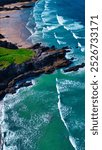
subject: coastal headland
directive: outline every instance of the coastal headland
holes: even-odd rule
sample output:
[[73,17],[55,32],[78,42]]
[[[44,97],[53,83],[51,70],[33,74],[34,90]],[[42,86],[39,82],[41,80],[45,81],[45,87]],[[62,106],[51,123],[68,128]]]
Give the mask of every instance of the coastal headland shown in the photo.
[[17,89],[23,86],[28,86],[32,84],[31,82],[26,82],[27,78],[34,77],[36,77],[44,73],[48,74],[54,72],[55,70],[56,69],[64,67],[66,67],[69,69],[65,69],[64,72],[76,71],[80,68],[84,67],[85,66],[84,62],[83,64],[72,67],[69,66],[73,63],[74,58],[68,59],[65,58],[66,53],[70,52],[71,49],[69,47],[65,47],[61,49],[56,49],[55,46],[49,47],[42,46],[41,43],[37,43],[34,45],[29,41],[27,40],[30,35],[29,31],[27,30],[26,26],[27,20],[28,22],[29,13],[26,13],[25,9],[30,9],[34,6],[33,5],[36,0],[24,0],[12,1],[14,0],[8,1],[3,1],[3,2],[0,0],[0,8],[1,12],[0,19],[0,100],[8,93],[15,93]]
[[[24,84],[24,79],[26,79],[30,77],[36,77],[44,73],[48,74],[53,72],[54,70],[63,67],[68,66],[72,63],[72,59],[68,60],[65,58],[65,55],[67,51],[64,49],[56,50],[54,47],[54,46],[50,48],[48,47],[44,47],[39,44],[37,44],[27,49],[16,49],[0,48],[0,88],[0,95],[1,99],[6,93],[14,93],[16,89],[18,89],[21,85],[24,86],[28,84]],[[16,87],[16,83],[19,81],[22,81],[18,87]]]

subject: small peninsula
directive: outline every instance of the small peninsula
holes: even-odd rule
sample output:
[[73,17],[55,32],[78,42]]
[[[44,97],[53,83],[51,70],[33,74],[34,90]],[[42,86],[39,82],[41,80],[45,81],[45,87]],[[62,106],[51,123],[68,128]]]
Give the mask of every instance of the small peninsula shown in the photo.
[[[24,79],[26,79],[30,77],[36,77],[44,73],[48,74],[53,72],[54,70],[62,67],[69,66],[72,62],[72,60],[70,58],[69,60],[65,58],[66,51],[67,52],[71,51],[70,50],[66,50],[63,48],[58,50],[57,48],[57,51],[53,45],[51,48],[42,46],[38,43],[27,49],[22,48],[20,49],[12,49],[1,47],[0,48],[0,97],[2,98],[8,93],[14,93],[19,87],[27,85],[28,84],[24,84]],[[16,83],[20,81],[21,82],[19,86],[17,87],[16,88]],[[8,43],[8,45],[12,45],[14,44]],[[5,43],[7,43],[6,41]]]
[[[26,25],[28,18],[28,14],[25,14],[25,9],[31,9],[31,8],[36,0],[12,0],[8,1],[8,0],[2,2],[1,0],[0,1],[0,8],[1,12],[0,21],[0,69],[0,100],[8,93],[15,93],[17,89],[24,86],[28,86],[32,84],[30,81],[30,83],[26,82],[28,78],[33,77],[33,78],[38,76],[44,73],[48,74],[53,72],[56,69],[63,67],[69,67],[73,62],[74,58],[68,59],[65,58],[66,53],[70,52],[71,49],[69,47],[65,47],[60,49],[56,49],[55,46],[50,47],[42,46],[42,44],[37,42],[34,46],[30,41],[27,41],[27,37],[28,38],[30,34],[26,27]],[[81,65],[75,66],[68,69],[65,69],[64,72],[76,71],[80,68],[84,67],[84,63]],[[23,16],[23,21],[22,19]]]

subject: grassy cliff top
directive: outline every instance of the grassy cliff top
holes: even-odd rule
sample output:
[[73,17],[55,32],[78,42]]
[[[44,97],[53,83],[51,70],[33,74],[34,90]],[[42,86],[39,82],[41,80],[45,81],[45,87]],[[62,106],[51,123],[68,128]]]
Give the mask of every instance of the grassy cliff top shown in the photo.
[[9,66],[10,65],[15,63],[16,64],[20,64],[25,62],[31,59],[36,56],[36,52],[32,50],[28,49],[20,48],[22,49],[12,50],[14,49],[9,49],[1,47],[0,48],[0,69],[3,69]]

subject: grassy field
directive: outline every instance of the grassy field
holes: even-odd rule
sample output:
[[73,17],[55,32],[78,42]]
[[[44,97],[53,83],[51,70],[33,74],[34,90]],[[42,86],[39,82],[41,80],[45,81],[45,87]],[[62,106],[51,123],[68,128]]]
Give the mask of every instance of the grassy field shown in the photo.
[[11,49],[4,48],[0,47],[0,69],[1,69],[5,68],[14,63],[16,64],[20,64],[27,61],[28,60],[32,59],[31,58],[36,56],[36,52],[32,51],[34,50],[27,49],[23,49],[25,48],[15,50]]

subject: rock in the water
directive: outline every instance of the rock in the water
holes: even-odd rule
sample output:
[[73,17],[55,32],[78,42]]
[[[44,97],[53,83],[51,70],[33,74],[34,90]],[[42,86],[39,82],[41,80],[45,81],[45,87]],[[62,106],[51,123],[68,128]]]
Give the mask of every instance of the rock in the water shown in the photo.
[[65,72],[78,71],[80,69],[78,68],[83,68],[85,65],[85,63],[80,64],[82,65],[77,65],[64,70],[64,72]]
[[30,8],[34,6],[31,5],[22,5],[21,8]]
[[27,87],[32,85],[32,82],[22,82],[18,85],[17,89],[19,89],[21,87]]
[[70,49],[70,47],[66,46],[61,49]]
[[50,47],[52,48],[51,49],[55,50],[56,49],[54,45]]
[[11,17],[7,15],[6,17],[5,15],[5,18],[9,18]]

